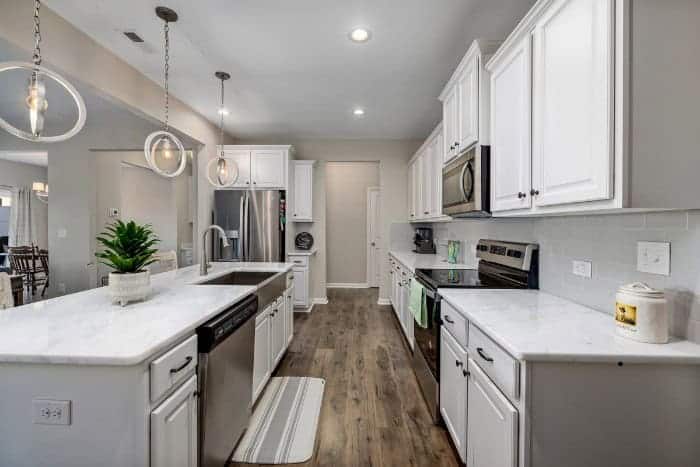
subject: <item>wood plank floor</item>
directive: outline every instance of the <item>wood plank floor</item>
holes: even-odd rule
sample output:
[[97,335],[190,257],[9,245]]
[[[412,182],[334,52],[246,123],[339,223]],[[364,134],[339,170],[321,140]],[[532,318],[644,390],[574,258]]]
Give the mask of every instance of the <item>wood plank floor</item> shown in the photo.
[[[295,314],[295,336],[286,356],[280,364],[276,376],[309,376],[325,378],[326,383],[321,417],[314,456],[308,463],[294,465],[307,466],[365,467],[370,466],[402,467],[407,466],[459,466],[445,430],[432,424],[431,419],[411,367],[409,354],[390,306],[377,306],[377,289],[329,289],[329,305],[315,306],[311,314]],[[233,464],[242,467],[256,464]]]

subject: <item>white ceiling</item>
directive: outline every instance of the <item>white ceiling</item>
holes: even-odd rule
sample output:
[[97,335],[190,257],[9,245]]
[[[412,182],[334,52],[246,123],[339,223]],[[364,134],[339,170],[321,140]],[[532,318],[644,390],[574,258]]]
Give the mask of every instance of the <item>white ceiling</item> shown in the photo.
[[[297,0],[170,0],[163,2],[148,0],[46,0],[50,8],[155,81],[162,82],[162,22],[154,16],[154,8],[161,4],[176,9],[181,20],[171,26],[171,87],[173,94],[213,121],[217,123],[218,83],[212,74],[218,69],[230,72],[233,76],[227,84],[227,131],[240,138],[280,137],[299,138],[363,138],[396,139],[425,137],[442,117],[437,95],[472,40],[477,37],[504,39],[535,0]],[[348,32],[359,24],[372,30],[372,38],[367,44],[354,44],[347,39]],[[146,41],[138,47],[121,34],[124,30],[134,30]],[[358,105],[366,109],[365,118],[353,118],[352,109]]]

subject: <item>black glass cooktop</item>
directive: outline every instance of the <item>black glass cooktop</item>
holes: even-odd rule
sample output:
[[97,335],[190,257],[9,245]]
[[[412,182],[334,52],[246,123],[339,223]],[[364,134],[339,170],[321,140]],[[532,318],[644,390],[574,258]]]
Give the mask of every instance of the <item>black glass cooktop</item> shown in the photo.
[[426,286],[432,289],[443,288],[513,288],[519,286],[497,275],[493,275],[482,272],[475,269],[417,269],[416,274],[417,278]]

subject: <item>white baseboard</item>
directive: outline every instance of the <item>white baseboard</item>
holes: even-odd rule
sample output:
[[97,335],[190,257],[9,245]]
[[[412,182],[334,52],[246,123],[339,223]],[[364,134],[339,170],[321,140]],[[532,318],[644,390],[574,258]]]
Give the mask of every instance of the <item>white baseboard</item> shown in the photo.
[[310,313],[314,306],[314,305],[313,301],[310,306],[306,308],[296,307],[294,308],[294,312],[297,313]]
[[313,304],[324,305],[328,304],[328,298],[326,297],[316,297],[318,298],[313,298],[312,301]]
[[391,304],[390,299],[386,298],[379,298],[377,304],[378,305],[382,306]]
[[368,283],[364,282],[366,283],[327,283],[326,286],[328,288],[334,288],[355,289],[362,289],[369,288],[369,287]]

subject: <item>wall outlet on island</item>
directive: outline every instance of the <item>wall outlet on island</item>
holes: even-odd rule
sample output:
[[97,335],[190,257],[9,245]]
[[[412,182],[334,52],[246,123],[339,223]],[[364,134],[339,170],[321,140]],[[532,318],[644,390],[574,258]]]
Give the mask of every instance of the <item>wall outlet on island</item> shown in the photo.
[[572,265],[572,273],[575,275],[586,278],[592,278],[592,263],[589,261],[573,260]]
[[71,425],[71,401],[40,399],[32,399],[33,415],[32,421],[34,424],[55,425]]

